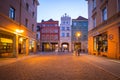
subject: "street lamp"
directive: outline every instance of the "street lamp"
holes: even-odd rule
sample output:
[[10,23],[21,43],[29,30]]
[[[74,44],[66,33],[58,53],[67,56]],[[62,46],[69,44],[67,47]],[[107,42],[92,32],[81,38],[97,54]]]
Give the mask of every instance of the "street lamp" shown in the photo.
[[79,39],[81,35],[81,33],[82,32],[78,31],[75,33],[75,37],[76,39],[74,44],[74,48],[75,52],[74,51],[75,55],[77,52],[76,52],[80,47],[81,44],[79,43]]
[[80,33],[79,31],[75,33],[75,35],[77,39],[78,41],[78,39],[81,35],[81,31]]

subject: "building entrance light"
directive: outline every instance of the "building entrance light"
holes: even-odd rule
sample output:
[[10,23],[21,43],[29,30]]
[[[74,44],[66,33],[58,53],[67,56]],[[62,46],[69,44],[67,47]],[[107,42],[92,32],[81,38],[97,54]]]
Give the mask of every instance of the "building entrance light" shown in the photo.
[[16,32],[19,33],[23,33],[25,31],[23,30],[16,29]]

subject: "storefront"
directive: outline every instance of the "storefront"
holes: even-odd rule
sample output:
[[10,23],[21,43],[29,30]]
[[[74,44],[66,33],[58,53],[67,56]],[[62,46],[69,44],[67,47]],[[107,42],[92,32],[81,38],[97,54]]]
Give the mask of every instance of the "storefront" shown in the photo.
[[13,51],[13,36],[1,33],[0,34],[0,56],[3,57],[4,55],[4,57],[8,56],[12,56],[13,54],[12,55]]
[[107,33],[103,33],[101,34],[100,34],[96,36],[92,37],[94,38],[93,42],[94,41],[93,45],[95,46],[93,46],[94,48],[93,47],[94,51],[98,52],[98,56],[99,54],[100,56],[101,52],[107,52],[108,50],[108,46]]
[[81,43],[80,42],[76,42],[75,44],[74,42],[74,50],[76,50],[81,49]]
[[42,51],[56,51],[58,48],[58,43],[53,43],[45,42],[43,43],[42,44]]
[[98,29],[99,30],[94,30],[89,32],[88,45],[89,52],[88,53],[90,54],[104,56],[111,58],[113,58],[120,59],[120,29],[118,25],[116,23],[115,25],[103,27]]

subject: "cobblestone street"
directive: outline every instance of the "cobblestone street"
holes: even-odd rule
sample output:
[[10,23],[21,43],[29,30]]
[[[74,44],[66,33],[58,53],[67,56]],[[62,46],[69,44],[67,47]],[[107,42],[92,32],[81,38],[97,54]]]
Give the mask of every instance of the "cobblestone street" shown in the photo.
[[[98,67],[90,63],[92,63],[92,59],[91,62],[88,57],[89,57],[88,55],[74,56],[72,54],[68,54],[64,55],[65,54],[61,55],[40,55],[33,57],[32,57],[22,60],[6,65],[0,66],[0,80],[120,80],[118,77]],[[117,64],[119,66],[120,64],[118,63],[114,63]],[[97,57],[93,57],[91,58],[95,58]],[[102,59],[104,59],[103,57]]]

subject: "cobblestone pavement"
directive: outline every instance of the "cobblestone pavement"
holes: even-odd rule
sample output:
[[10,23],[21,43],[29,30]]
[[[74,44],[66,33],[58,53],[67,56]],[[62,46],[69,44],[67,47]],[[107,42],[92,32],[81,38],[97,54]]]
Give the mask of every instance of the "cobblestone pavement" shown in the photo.
[[0,66],[0,80],[120,80],[119,78],[115,76],[110,73],[91,64],[93,62],[89,62],[87,57],[85,57],[86,55],[77,56],[69,55],[37,55],[39,56],[29,58],[27,59],[22,60],[12,63],[8,65],[6,65]]

